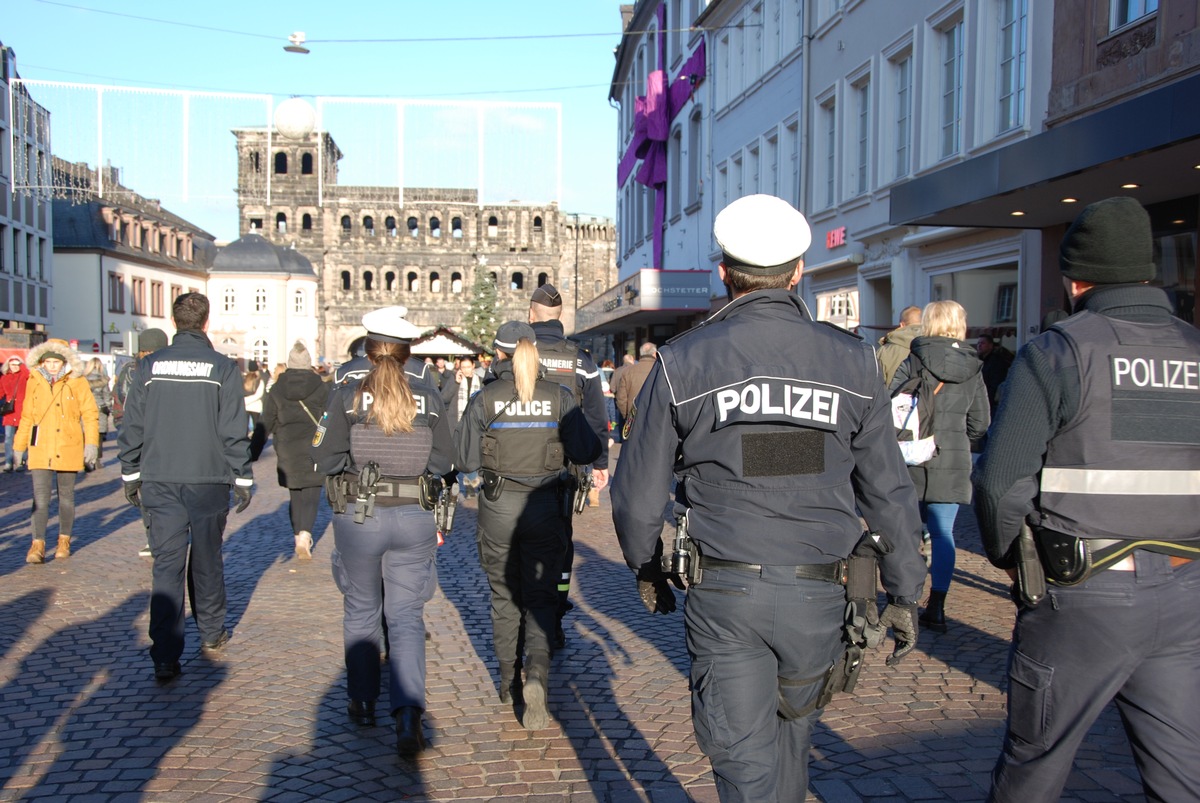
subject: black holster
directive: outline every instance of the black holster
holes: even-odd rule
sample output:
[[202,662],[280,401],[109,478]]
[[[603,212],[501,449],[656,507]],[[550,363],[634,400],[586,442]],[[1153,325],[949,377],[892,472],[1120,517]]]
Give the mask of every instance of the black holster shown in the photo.
[[484,469],[480,473],[483,494],[488,501],[497,501],[503,492],[504,478],[500,475],[492,471]]
[[342,481],[341,475],[328,475],[325,480],[325,486],[326,496],[332,510],[336,514],[341,514],[346,512],[346,498]]

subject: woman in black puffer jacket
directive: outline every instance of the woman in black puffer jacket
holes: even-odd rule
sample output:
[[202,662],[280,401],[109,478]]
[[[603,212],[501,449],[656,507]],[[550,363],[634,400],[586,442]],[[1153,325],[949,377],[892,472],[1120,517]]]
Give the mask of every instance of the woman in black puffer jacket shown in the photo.
[[296,556],[300,559],[311,559],[313,542],[312,535],[325,476],[315,471],[310,451],[314,435],[328,399],[330,386],[312,370],[311,356],[302,342],[297,342],[288,356],[287,367],[263,399],[262,425],[274,437],[279,485],[289,489],[291,522],[294,534]]
[[946,632],[944,602],[953,574],[956,556],[953,529],[959,505],[971,503],[971,441],[984,437],[990,422],[990,411],[986,388],[980,372],[982,365],[974,348],[966,344],[966,314],[962,306],[953,301],[937,301],[925,306],[922,319],[923,335],[912,340],[910,357],[899,367],[891,383],[892,392],[920,371],[928,372],[936,389],[933,429],[938,452],[924,464],[908,466],[920,501],[921,516],[931,534],[931,598],[920,618],[923,625],[936,632]]

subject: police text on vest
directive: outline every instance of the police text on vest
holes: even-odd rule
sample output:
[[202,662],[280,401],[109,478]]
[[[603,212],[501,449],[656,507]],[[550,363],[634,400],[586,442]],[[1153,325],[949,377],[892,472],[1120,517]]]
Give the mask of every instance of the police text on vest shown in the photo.
[[1114,357],[1112,361],[1113,367],[1113,387],[1117,387],[1133,385],[1139,388],[1156,388],[1186,390],[1200,390],[1200,364],[1194,361],[1162,359]]

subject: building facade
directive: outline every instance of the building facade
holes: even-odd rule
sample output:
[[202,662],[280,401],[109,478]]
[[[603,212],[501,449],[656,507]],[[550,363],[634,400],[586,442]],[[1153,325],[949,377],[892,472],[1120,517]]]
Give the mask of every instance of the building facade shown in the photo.
[[[56,286],[50,330],[55,337],[77,341],[82,352],[132,352],[134,343],[127,334],[158,327],[172,337],[175,331],[171,316],[172,301],[183,292],[207,292],[208,271],[217,250],[211,235],[121,184],[118,169],[105,166],[103,177],[85,163],[70,163],[55,157],[52,162],[55,272]],[[103,178],[104,195],[97,193]]]
[[1037,135],[930,170],[896,189],[891,200],[891,219],[907,225],[968,227],[1013,226],[1025,228],[1025,237],[1041,246],[1026,249],[1017,304],[1021,340],[1037,333],[1041,317],[1065,303],[1056,253],[1064,231],[1083,205],[1119,194],[1136,198],[1150,213],[1155,241],[1156,283],[1168,292],[1181,319],[1193,322],[1197,257],[1197,220],[1200,203],[1200,92],[1200,8],[1190,0],[1114,0],[1107,2],[1056,0],[1044,29],[1052,37],[1049,87],[1034,108],[1043,110]]
[[[1027,137],[1040,130],[1033,99],[1048,93],[1051,6],[1038,4],[1042,17],[1031,19],[1024,0],[979,0],[945,3],[890,4],[880,0],[710,0],[652,0],[630,9],[611,94],[621,104],[620,153],[636,138],[638,89],[661,44],[652,31],[666,19],[668,60],[673,66],[706,43],[704,78],[673,125],[666,143],[667,174],[662,269],[707,271],[713,310],[725,302],[715,269],[721,255],[711,234],[714,215],[735,199],[758,192],[781,196],[806,214],[814,231],[800,292],[815,316],[875,338],[894,326],[900,308],[955,297],[967,306],[973,334],[986,331],[1015,342],[1018,268],[1030,250],[1040,256],[1040,238],[1017,230],[907,226],[891,224],[890,190],[917,175]],[[652,261],[652,192],[631,177],[618,189],[619,273],[622,281]],[[661,340],[695,323],[700,314],[673,320],[662,314],[649,328],[639,328],[637,316],[627,316],[625,338]],[[601,303],[587,309],[599,330],[612,328]]]
[[407,305],[411,322],[425,328],[460,327],[479,271],[488,272],[498,288],[497,321],[525,317],[530,293],[539,285],[553,282],[567,299],[564,322],[568,332],[575,331],[574,310],[593,296],[597,287],[610,287],[615,281],[615,238],[612,220],[563,212],[554,204],[481,204],[476,190],[345,186],[338,183],[337,161],[343,156],[328,131],[295,132],[289,137],[274,129],[237,129],[239,224],[241,233],[258,233],[274,244],[298,250],[310,260],[318,275],[316,353],[336,362],[345,359],[350,342],[362,334],[361,316],[372,309],[395,304]]
[[23,85],[19,84],[14,50],[0,43],[0,323],[0,347],[26,349],[43,341],[52,315],[53,257],[51,239],[53,212],[51,201],[51,125],[49,112],[35,101]]

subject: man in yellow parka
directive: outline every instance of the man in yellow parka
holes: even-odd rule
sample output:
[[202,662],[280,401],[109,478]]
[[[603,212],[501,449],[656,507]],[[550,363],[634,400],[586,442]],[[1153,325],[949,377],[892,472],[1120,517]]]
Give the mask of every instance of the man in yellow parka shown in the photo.
[[77,471],[96,469],[99,446],[98,409],[78,353],[62,339],[51,339],[29,351],[30,374],[20,421],[14,440],[15,459],[18,466],[27,460],[33,482],[32,544],[26,559],[26,563],[43,564],[45,553],[45,539],[52,485],[57,480],[60,524],[55,559],[69,558],[71,534],[74,521],[74,490]]

